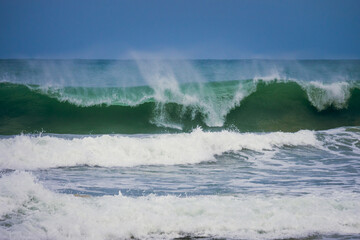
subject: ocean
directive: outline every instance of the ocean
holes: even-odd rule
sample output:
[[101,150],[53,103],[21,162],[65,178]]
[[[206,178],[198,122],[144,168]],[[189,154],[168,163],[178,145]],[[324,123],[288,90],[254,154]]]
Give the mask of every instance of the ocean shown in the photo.
[[0,60],[0,239],[235,239],[360,239],[360,60],[168,60],[164,59],[110,60],[17,60]]

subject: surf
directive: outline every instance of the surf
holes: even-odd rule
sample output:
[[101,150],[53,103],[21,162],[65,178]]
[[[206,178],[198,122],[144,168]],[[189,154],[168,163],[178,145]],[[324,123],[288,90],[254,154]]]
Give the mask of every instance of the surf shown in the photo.
[[[333,192],[327,195],[323,195],[314,193],[300,196],[243,194],[180,197],[171,195],[165,196],[152,195],[137,197],[123,196],[120,191],[118,195],[84,198],[80,198],[72,195],[55,193],[45,188],[41,182],[28,172],[20,171],[5,175],[0,178],[0,214],[5,217],[1,221],[0,233],[4,238],[25,239],[31,238],[42,239],[50,238],[55,239],[100,239],[112,236],[123,239],[161,239],[215,237],[235,239],[258,239],[308,237],[324,236],[336,234],[345,235],[351,234],[358,235],[360,220],[358,213],[360,209],[359,193]],[[77,221],[76,227],[72,222]],[[27,221],[20,221],[23,217]]]
[[0,151],[2,155],[0,159],[0,169],[30,169],[77,166],[81,165],[111,167],[129,167],[143,165],[162,165],[193,164],[216,161],[215,156],[228,152],[240,151],[246,149],[261,152],[268,150],[273,150],[283,146],[321,146],[313,132],[305,130],[294,133],[285,133],[279,132],[264,134],[255,134],[251,133],[243,134],[236,132],[225,131],[217,132],[205,132],[199,127],[190,133],[143,135],[133,135],[129,136],[123,135],[77,136],[73,135],[67,136],[58,135],[42,136],[21,135],[13,137],[0,139]]

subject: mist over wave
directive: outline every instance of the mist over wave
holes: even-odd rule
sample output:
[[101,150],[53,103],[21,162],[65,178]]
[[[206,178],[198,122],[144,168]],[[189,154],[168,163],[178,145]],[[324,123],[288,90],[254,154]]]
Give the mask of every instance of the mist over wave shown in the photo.
[[32,132],[43,131],[55,133],[75,133],[79,134],[100,133],[144,133],[190,131],[198,126],[209,128],[235,128],[241,131],[296,131],[302,129],[325,129],[359,124],[359,98],[360,61],[279,61],[253,60],[223,61],[201,60],[194,61],[176,60],[142,60],[132,61],[80,60],[76,61],[54,60],[40,61],[1,60],[0,65],[0,74],[2,81],[0,85],[0,134],[17,134],[21,132]]
[[123,88],[87,88],[79,87],[49,88],[43,89],[39,86],[32,86],[6,83],[0,83],[0,134],[17,134],[23,132],[39,132],[88,134],[113,133],[158,133],[165,132],[190,131],[198,126],[208,129],[237,129],[241,131],[296,131],[302,129],[326,129],[344,126],[360,125],[360,90],[357,82],[342,82],[327,84],[317,82],[301,83],[276,79],[267,81],[261,80],[214,82],[200,84],[192,83],[182,84],[171,90],[156,90],[148,86]]

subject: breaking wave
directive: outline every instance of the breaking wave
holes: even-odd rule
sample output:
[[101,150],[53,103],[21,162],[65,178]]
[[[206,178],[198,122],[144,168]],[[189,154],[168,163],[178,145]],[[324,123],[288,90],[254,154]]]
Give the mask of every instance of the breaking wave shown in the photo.
[[134,166],[141,165],[157,165],[194,164],[206,161],[216,161],[215,156],[230,151],[239,151],[246,149],[255,151],[272,150],[279,147],[286,146],[321,146],[313,131],[304,130],[294,133],[285,133],[279,132],[264,134],[230,132],[226,131],[216,132],[205,132],[199,128],[190,133],[133,136],[116,135],[112,136],[108,135],[79,137],[36,136],[20,135],[13,137],[0,139],[0,151],[2,155],[0,159],[0,169],[32,169],[82,165],[112,167]]
[[78,87],[45,88],[41,86],[6,83],[0,83],[0,134],[18,134],[22,132],[31,132],[42,131],[54,133],[96,134],[107,133],[146,133],[190,131],[200,125],[203,129],[233,128],[243,131],[296,131],[302,129],[326,129],[344,126],[351,126],[360,125],[360,91],[358,82],[337,82],[333,83],[309,82],[303,83],[295,81],[253,79],[255,80],[199,83],[189,83],[170,85],[165,84],[160,88],[146,86],[122,88]]

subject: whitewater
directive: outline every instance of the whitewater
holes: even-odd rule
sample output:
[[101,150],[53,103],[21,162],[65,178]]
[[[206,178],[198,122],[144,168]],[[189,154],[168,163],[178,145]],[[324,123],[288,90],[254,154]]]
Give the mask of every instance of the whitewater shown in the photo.
[[360,239],[360,61],[356,60],[84,60],[0,60],[0,239],[277,239]]

